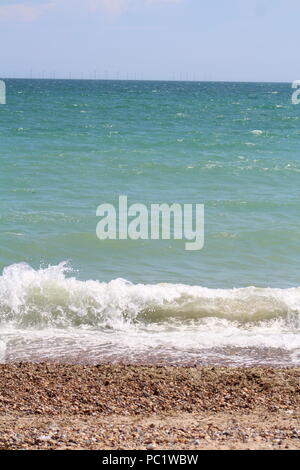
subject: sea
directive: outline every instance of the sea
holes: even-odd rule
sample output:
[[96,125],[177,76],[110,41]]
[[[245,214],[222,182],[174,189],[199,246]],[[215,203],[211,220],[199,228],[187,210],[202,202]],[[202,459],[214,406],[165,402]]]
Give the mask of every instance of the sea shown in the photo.
[[[289,83],[257,83],[6,79],[6,104],[0,107],[0,362],[41,361],[89,364],[112,363],[141,364],[254,366],[292,367],[300,364],[300,106],[292,104],[292,89]],[[204,204],[204,247],[200,250],[185,250],[185,240],[171,239],[99,239],[96,235],[98,205],[105,204],[117,206],[120,195],[127,196],[129,204]]]

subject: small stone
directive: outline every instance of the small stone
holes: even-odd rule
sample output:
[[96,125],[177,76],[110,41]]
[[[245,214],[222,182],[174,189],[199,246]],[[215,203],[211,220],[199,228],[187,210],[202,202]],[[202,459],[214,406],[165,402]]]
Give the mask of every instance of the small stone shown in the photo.
[[153,443],[151,443],[147,445],[147,450],[154,450],[155,448],[155,444]]
[[52,438],[52,437],[48,435],[49,436],[45,435],[42,435],[38,437],[38,440],[42,442],[46,442],[51,440]]

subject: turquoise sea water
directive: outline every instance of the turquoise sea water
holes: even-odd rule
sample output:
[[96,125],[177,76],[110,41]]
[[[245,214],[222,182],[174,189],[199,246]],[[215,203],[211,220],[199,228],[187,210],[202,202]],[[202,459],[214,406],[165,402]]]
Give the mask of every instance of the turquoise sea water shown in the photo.
[[[265,363],[291,364],[298,361],[299,336],[300,292],[299,266],[300,256],[299,182],[300,176],[300,106],[292,105],[290,84],[34,80],[7,80],[7,104],[0,106],[0,248],[0,304],[2,360],[59,358],[93,361],[116,360],[173,361]],[[130,203],[174,203],[205,204],[205,245],[202,251],[186,251],[182,240],[137,240],[101,241],[96,238],[97,206],[105,202],[117,205],[119,195],[127,195]]]

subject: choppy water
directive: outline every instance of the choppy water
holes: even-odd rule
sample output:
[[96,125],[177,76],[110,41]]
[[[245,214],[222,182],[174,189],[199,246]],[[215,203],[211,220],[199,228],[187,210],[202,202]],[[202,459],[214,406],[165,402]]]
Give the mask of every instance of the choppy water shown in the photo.
[[[291,105],[291,87],[287,84],[273,84],[17,80],[7,80],[7,105],[0,106],[0,250],[0,361],[53,360],[96,362],[118,361],[131,362],[208,363],[294,365],[300,362],[299,197],[300,160],[300,106]],[[96,237],[96,207],[103,202],[117,204],[119,194],[127,195],[130,203],[205,203],[205,247],[200,252],[187,252],[181,240],[159,241],[99,241]]]

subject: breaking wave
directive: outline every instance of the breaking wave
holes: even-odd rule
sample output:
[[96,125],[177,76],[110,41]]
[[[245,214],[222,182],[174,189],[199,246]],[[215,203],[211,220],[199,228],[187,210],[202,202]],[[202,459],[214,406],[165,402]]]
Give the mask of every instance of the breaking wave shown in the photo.
[[116,279],[108,283],[90,280],[82,281],[71,276],[68,264],[63,262],[56,266],[35,270],[26,264],[15,264],[4,269],[0,281],[0,322],[14,324],[20,327],[50,327],[66,328],[71,326],[78,327],[82,326],[118,328],[125,324],[166,322],[175,320],[183,322],[208,318],[216,318],[246,324],[280,319],[288,329],[300,328],[300,287],[285,289],[252,287],[233,289],[211,289],[203,287],[178,284],[135,284],[123,279]]

